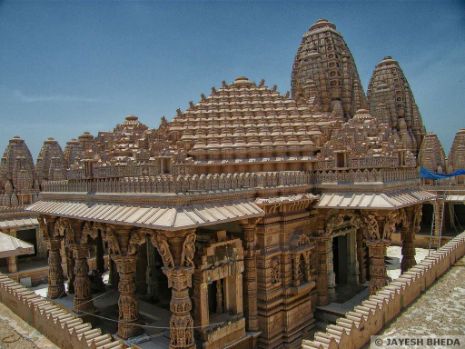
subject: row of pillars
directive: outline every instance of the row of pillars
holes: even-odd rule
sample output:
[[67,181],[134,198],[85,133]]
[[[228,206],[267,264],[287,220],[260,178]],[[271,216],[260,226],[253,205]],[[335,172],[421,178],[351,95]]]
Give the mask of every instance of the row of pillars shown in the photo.
[[[169,235],[164,235],[166,240],[157,240],[158,235],[149,235],[153,244],[158,250],[165,266],[161,269],[168,279],[168,286],[171,290],[170,349],[195,349],[194,330],[194,322],[191,315],[192,305],[189,290],[192,286],[192,278],[194,267],[185,250],[188,237],[194,230]],[[111,260],[115,263],[119,279],[118,285],[119,295],[118,305],[119,309],[118,328],[118,336],[125,339],[132,337],[140,333],[141,329],[137,324],[139,317],[135,278],[137,257],[137,249],[130,249],[131,228],[111,226],[115,232],[112,239],[108,240]],[[89,269],[87,261],[89,254],[88,244],[75,244],[71,246],[72,256],[68,258],[69,280],[74,289],[74,308],[76,312],[92,313],[95,309],[92,301],[91,286],[88,275]],[[257,304],[257,280],[255,250],[256,242],[256,226],[252,224],[244,224],[245,253],[245,280],[244,295],[246,326],[248,331],[258,331]],[[57,298],[65,295],[64,278],[61,261],[61,237],[49,236],[49,275],[48,298]],[[103,247],[100,241],[97,245],[97,259],[103,258]],[[191,248],[195,248],[192,240]],[[145,235],[143,242],[148,240]],[[155,234],[163,234],[161,231]]]

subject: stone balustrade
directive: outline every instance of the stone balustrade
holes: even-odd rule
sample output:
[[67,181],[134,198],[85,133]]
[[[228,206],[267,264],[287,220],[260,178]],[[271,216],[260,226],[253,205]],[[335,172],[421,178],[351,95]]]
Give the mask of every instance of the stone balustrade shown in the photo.
[[416,168],[387,168],[383,169],[376,169],[368,170],[370,169],[360,170],[361,169],[339,170],[315,171],[313,175],[313,184],[317,185],[327,183],[363,183],[378,182],[387,183],[409,181],[414,180],[418,180],[419,178]]
[[[380,156],[376,157],[352,158],[347,159],[347,168],[356,169],[381,168],[395,168],[399,167],[399,158],[391,156]],[[327,160],[320,160],[315,163],[315,170],[331,170],[336,168],[336,163],[335,159],[329,159]],[[415,168],[415,163],[411,165]]]
[[268,172],[220,174],[173,176],[169,175],[115,178],[103,178],[51,181],[44,183],[43,188],[43,192],[82,192],[117,193],[179,193],[186,192],[228,190],[246,190],[254,188],[265,188],[297,186],[308,186],[310,181],[310,176],[308,173],[299,171],[289,171],[287,172]]

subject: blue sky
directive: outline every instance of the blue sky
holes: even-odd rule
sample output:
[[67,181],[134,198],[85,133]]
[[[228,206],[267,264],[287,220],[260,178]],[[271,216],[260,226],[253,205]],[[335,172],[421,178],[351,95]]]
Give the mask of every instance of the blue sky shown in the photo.
[[353,53],[365,90],[374,67],[384,56],[390,55],[399,61],[409,81],[428,130],[438,133],[447,153],[457,129],[465,127],[465,1],[459,1],[261,1],[189,1],[185,2],[123,1],[0,1],[0,152],[12,136],[19,135],[25,139],[35,159],[44,139],[53,135],[64,148],[66,141],[86,131],[110,130],[128,114],[134,114],[151,127],[156,127],[162,114],[172,119],[177,108],[185,109],[190,100],[197,101],[202,93],[209,94],[211,86],[220,86],[222,80],[231,81],[238,75],[245,75],[257,81],[264,78],[269,86],[276,84],[282,93],[290,89],[290,78],[292,63],[303,33],[319,18],[326,18],[336,24]]

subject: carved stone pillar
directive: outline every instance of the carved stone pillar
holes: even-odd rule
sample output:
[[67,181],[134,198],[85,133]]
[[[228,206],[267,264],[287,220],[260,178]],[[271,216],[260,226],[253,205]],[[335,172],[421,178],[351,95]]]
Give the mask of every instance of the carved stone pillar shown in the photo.
[[192,282],[193,268],[163,268],[163,271],[168,279],[168,284],[172,291],[172,295],[170,303],[170,309],[172,314],[170,320],[170,349],[191,349],[195,348],[194,333],[194,323],[191,314],[192,306],[191,299],[189,296],[189,288],[192,287]]
[[119,280],[119,276],[116,267],[115,263],[111,258],[109,261],[109,283],[111,287],[116,289],[118,286]]
[[195,272],[193,279],[193,293],[194,297],[193,297],[195,305],[195,310],[194,314],[195,318],[195,322],[199,327],[196,331],[202,335],[204,331],[203,330],[208,326],[209,322],[208,296],[208,284],[202,280],[202,273]]
[[223,306],[224,302],[223,297],[223,289],[222,284],[223,280],[221,279],[219,280],[217,280],[216,287],[216,313],[220,314],[224,312],[224,308]]
[[118,282],[119,297],[118,303],[119,311],[118,336],[125,339],[132,337],[140,333],[140,328],[133,325],[137,322],[139,316],[138,307],[138,302],[135,293],[136,285],[135,287],[136,256],[128,256],[114,255],[112,258],[116,265],[119,276],[119,284]]
[[195,238],[196,240],[195,229],[186,231],[173,233],[170,237],[167,237],[164,232],[158,232],[151,236],[151,241],[157,249],[163,261],[163,273],[167,276],[168,282],[168,287],[172,289],[172,294],[170,304],[170,309],[172,314],[170,320],[170,349],[191,349],[195,348],[194,332],[194,323],[191,315],[192,305],[191,299],[189,295],[189,290],[192,286],[192,278],[194,270]]
[[74,270],[75,266],[73,254],[73,251],[71,247],[66,247],[66,265],[67,269],[68,285],[68,293],[72,294],[73,292],[74,294],[74,283],[75,277]]
[[79,312],[79,311],[90,312],[94,310],[92,299],[90,279],[89,280],[88,273],[89,271],[87,259],[89,254],[87,245],[75,245],[73,249],[75,261],[74,278],[74,292],[73,305],[74,311]]
[[105,270],[104,249],[101,234],[99,233],[96,239],[96,269],[100,276],[101,275],[105,272]]
[[257,278],[256,255],[256,224],[247,223],[242,225],[244,233],[245,248],[244,249],[244,265],[245,269],[244,276],[244,290],[243,294],[246,323],[246,327],[248,331],[259,331],[257,309]]
[[364,245],[364,241],[362,232],[361,231],[357,231],[357,258],[359,266],[359,280],[360,284],[362,284],[366,282],[367,278],[367,274],[366,255],[366,249]]
[[153,300],[158,300],[158,290],[157,273],[157,269],[155,263],[155,253],[154,246],[150,243],[146,243],[147,253],[147,268],[146,272],[147,288],[147,293],[149,297]]
[[17,258],[16,256],[12,256],[7,258],[8,272],[9,273],[15,273],[18,271],[17,262]]
[[411,227],[407,226],[403,226],[401,231],[402,241],[402,253],[401,270],[403,274],[405,272],[416,264],[415,255],[414,238],[414,234]]
[[49,239],[49,251],[48,264],[49,268],[48,275],[48,291],[47,296],[52,299],[64,296],[66,295],[65,291],[63,271],[61,261],[61,256],[60,252],[61,244],[61,239],[53,237]]
[[367,244],[369,256],[369,263],[370,277],[369,290],[370,294],[374,294],[388,283],[387,270],[386,271],[385,261],[386,249],[389,244],[389,240],[369,240]]
[[318,280],[317,284],[318,296],[318,305],[325,305],[335,298],[335,276],[333,264],[332,242],[332,238],[327,236],[317,238],[317,245],[319,260]]

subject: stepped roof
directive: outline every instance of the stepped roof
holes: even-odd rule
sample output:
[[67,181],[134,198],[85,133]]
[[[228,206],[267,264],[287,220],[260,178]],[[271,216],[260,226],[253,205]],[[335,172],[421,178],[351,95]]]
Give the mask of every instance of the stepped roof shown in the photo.
[[270,147],[275,146],[292,147],[310,152],[322,142],[323,128],[333,123],[328,117],[328,113],[313,113],[308,106],[298,106],[294,100],[280,94],[275,86],[271,89],[264,85],[263,81],[257,84],[245,77],[239,77],[231,84],[223,83],[222,87],[218,89],[212,88],[212,94],[207,97],[203,95],[199,103],[193,104],[184,112],[180,112],[169,125],[169,131],[177,133],[177,139],[186,145],[190,155],[194,156],[202,151],[215,150],[225,148],[238,150],[250,147]]

